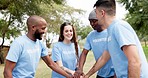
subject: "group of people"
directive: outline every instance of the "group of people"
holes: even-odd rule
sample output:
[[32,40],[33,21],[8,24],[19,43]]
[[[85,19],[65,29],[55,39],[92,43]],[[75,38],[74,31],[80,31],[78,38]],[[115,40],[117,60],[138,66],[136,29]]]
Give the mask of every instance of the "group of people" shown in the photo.
[[[67,22],[65,22],[61,25],[60,30],[59,38],[58,42],[53,45],[51,59],[48,54],[48,50],[41,40],[42,40],[42,36],[46,31],[47,22],[42,17],[35,15],[30,16],[27,20],[28,32],[26,35],[21,36],[14,40],[10,47],[9,51],[6,57],[6,59],[4,71],[4,78],[34,78],[36,69],[40,59],[40,56],[47,65],[49,67],[53,70],[52,73],[52,78],[88,78],[96,72],[97,72],[97,74],[96,78],[148,78],[148,64],[146,58],[139,40],[135,32],[131,26],[126,22],[122,20],[116,18],[116,4],[115,0],[98,0],[94,5],[95,9],[90,13],[88,19],[93,29],[88,35],[86,38],[86,41],[83,49],[81,53],[79,44],[78,43],[76,32],[74,27],[71,23]],[[83,69],[87,55],[91,49],[93,53],[96,61],[96,62],[88,72],[86,73],[83,72]]]

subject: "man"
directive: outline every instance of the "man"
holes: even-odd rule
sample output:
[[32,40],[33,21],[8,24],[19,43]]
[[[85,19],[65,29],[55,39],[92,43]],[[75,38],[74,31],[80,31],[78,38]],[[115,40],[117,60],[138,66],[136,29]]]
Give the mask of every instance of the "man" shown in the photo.
[[[98,20],[99,25],[102,27],[108,28],[107,29],[108,33],[108,38],[107,49],[105,50],[108,50],[109,54],[106,51],[105,53],[107,54],[103,54],[102,57],[104,58],[110,54],[112,60],[116,75],[117,78],[148,78],[148,66],[146,58],[139,40],[135,32],[131,26],[126,22],[125,21],[116,19],[115,15],[116,9],[116,7],[115,0],[98,0],[94,6],[95,8],[96,6],[96,13]],[[99,59],[96,64],[92,67],[91,71],[90,71],[86,74],[85,78],[87,78],[103,66],[104,62],[103,64],[99,63],[100,61]]]
[[48,66],[49,67],[55,71],[69,78],[71,78],[71,76],[64,71],[56,64],[52,61],[48,54],[48,51],[44,44],[41,42],[42,36],[45,32],[47,24],[47,22],[41,17],[36,15],[32,15],[34,16],[30,16],[27,20],[28,32],[26,35],[21,36],[14,40],[10,47],[10,49],[6,57],[6,62],[4,70],[4,78],[34,78],[36,69],[40,59],[40,56]]
[[[99,59],[102,54],[104,50],[105,44],[106,46],[107,38],[107,30],[105,28],[101,28],[98,24],[98,20],[96,16],[95,10],[94,10],[89,14],[89,18],[90,24],[94,30],[89,33],[86,39],[86,44],[85,42],[84,48],[80,57],[79,62],[79,66],[78,70],[79,68],[78,72],[80,71],[81,74],[83,71],[83,67],[86,59],[87,53],[88,55],[89,50],[92,50],[93,53],[96,61]],[[103,66],[99,71],[98,69],[97,77],[95,78],[113,78],[114,76],[114,71],[113,66],[111,60],[111,59],[104,65],[106,66]]]

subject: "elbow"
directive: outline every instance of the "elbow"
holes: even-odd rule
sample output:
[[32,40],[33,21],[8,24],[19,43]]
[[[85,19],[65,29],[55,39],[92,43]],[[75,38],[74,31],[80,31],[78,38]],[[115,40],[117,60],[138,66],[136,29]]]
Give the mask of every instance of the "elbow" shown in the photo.
[[8,78],[9,76],[7,71],[5,69],[3,73],[4,77],[4,78]]
[[53,68],[55,66],[54,63],[46,64],[49,66],[47,67]]
[[141,63],[140,59],[135,60],[129,61],[129,65],[130,67],[134,67],[140,69],[141,67]]

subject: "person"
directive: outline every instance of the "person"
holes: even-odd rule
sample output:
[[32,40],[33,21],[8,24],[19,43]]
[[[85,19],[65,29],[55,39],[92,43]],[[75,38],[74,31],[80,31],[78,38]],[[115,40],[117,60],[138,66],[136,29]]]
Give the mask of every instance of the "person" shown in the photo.
[[41,42],[42,36],[45,32],[46,30],[47,23],[42,17],[35,15],[31,15],[27,20],[28,33],[25,35],[21,36],[14,40],[10,47],[10,49],[6,57],[6,61],[4,69],[4,78],[34,78],[36,69],[40,59],[41,56],[43,60],[50,68],[68,78],[72,78],[72,76],[71,76],[64,71],[50,58],[48,54],[48,50],[45,45]]
[[[74,74],[78,64],[79,54],[80,56],[80,50],[77,39],[76,32],[72,24],[68,22],[64,22],[61,26],[60,29],[60,33],[58,42],[53,45],[52,52],[52,57],[53,61],[57,64],[65,71],[69,74],[73,76],[74,76]],[[65,78],[65,77],[53,71],[52,72],[52,78]]]
[[[130,24],[123,20],[117,19],[115,13],[116,15],[116,5],[115,0],[99,0],[95,3],[94,7],[96,7],[96,17],[97,15],[99,25],[103,27],[107,28],[108,34],[106,51],[108,51],[109,53],[106,52],[106,55],[102,55],[103,59],[104,58],[110,54],[115,71],[116,75],[117,78],[148,78],[148,64],[146,58],[139,40],[134,30],[131,26]],[[84,78],[87,78],[100,68],[103,65],[99,63],[99,59],[97,62],[85,76]]]
[[[95,10],[94,10],[89,14],[89,18],[90,24],[94,30],[89,33],[86,39],[86,44],[85,42],[84,48],[81,54],[79,62],[79,69],[78,71],[77,69],[78,73],[82,74],[83,70],[84,62],[85,64],[86,57],[90,49],[91,51],[92,49],[92,53],[93,52],[96,62],[98,58],[99,59],[102,54],[104,50],[103,48],[105,47],[107,41],[106,37],[107,39],[107,30],[105,28],[101,28],[98,24],[98,20],[96,16]],[[107,65],[104,65],[99,71],[98,69],[97,77],[95,78],[113,78],[114,76],[114,71],[111,59],[109,59],[109,61],[105,64]]]

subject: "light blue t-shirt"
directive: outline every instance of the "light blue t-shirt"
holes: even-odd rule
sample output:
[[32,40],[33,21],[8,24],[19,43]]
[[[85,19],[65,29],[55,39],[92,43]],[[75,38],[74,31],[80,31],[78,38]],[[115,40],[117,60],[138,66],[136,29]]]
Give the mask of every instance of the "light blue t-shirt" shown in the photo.
[[10,47],[10,49],[6,57],[6,59],[12,61],[12,62],[16,62],[16,65],[12,72],[13,78],[34,78],[36,69],[40,59],[40,57],[46,56],[48,55],[48,51],[46,47],[42,43],[40,40],[35,41],[37,42],[30,40],[26,35],[22,35],[24,36],[21,36],[14,40]]
[[[92,50],[93,54],[94,54],[95,60],[98,60],[99,57],[100,59],[100,57],[103,53],[104,49],[106,45],[107,39],[107,30],[101,31],[103,32],[97,32],[96,30],[92,30],[94,31],[91,31],[88,35],[86,39],[86,42],[84,46],[84,49],[88,50]],[[99,70],[98,71],[97,75],[101,76],[102,77],[109,77],[114,75],[114,71],[113,66],[111,60],[111,59]]]
[[[66,44],[65,44],[62,42],[58,42],[54,44],[52,51],[52,57],[53,61],[62,61],[64,67],[65,67],[71,70],[75,71],[77,63],[77,60],[75,52],[75,48],[74,43]],[[54,71],[52,71],[52,78],[65,78],[65,77],[59,74]],[[78,46],[79,56],[80,54],[80,49]]]
[[138,53],[140,57],[141,61],[141,78],[148,78],[148,64],[144,53],[142,47],[138,38],[135,32],[131,26],[126,22],[121,20],[115,19],[109,27],[108,30],[108,49],[110,53],[111,57],[115,70],[117,77],[118,78],[128,78],[128,61],[124,53],[121,49],[124,45],[128,45],[132,44],[136,45],[138,49]]

